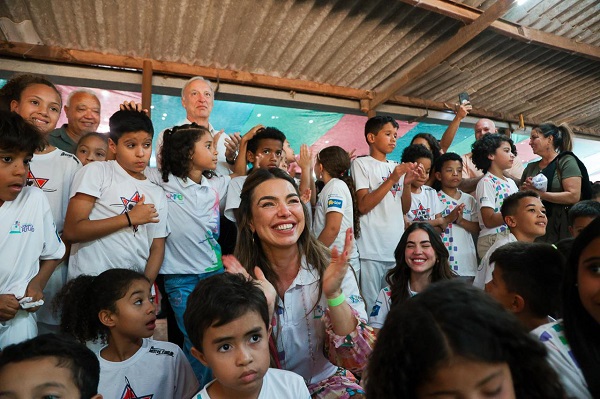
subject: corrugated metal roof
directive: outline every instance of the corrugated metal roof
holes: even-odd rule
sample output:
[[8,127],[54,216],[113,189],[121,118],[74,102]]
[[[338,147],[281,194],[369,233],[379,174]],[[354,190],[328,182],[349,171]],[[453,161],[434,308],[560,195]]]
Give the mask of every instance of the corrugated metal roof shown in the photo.
[[[0,7],[0,17],[6,17],[15,22],[30,20],[44,45],[209,67],[370,90],[383,86],[396,76],[438,51],[464,22],[399,1],[323,0],[184,0],[176,2],[165,0],[130,1],[104,0],[91,1],[71,0],[6,0]],[[600,132],[600,61],[594,59],[516,40],[488,29],[438,65],[400,90],[397,94],[438,102],[455,103],[458,92],[469,91],[475,107],[505,114],[521,114],[539,120],[567,121],[574,125]],[[505,21],[595,46],[600,46],[600,2],[593,0],[529,0],[523,4],[515,6],[503,17]],[[430,0],[442,4],[455,5],[484,11],[494,4],[492,0],[466,0],[454,3],[448,0]]]

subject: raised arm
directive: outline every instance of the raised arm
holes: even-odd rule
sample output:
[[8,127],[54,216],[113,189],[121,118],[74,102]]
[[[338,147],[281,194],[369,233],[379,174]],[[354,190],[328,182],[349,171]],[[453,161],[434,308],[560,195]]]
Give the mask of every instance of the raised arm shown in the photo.
[[443,152],[445,153],[451,145],[455,137],[457,131],[459,127],[460,123],[468,114],[472,107],[470,103],[466,103],[458,106],[455,116],[442,136],[440,142],[440,146]]

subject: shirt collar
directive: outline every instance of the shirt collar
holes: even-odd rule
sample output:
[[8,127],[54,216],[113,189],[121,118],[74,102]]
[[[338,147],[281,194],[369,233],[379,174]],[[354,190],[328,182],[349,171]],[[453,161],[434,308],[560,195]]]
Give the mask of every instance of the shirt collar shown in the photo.
[[[216,132],[213,126],[209,123],[209,124],[208,128],[212,136],[214,136]],[[186,118],[184,123],[182,124],[191,124],[194,122],[192,122]]]
[[[175,177],[176,179],[182,187],[186,188],[190,186],[197,185],[193,180],[189,178],[185,179],[185,180],[179,177]],[[201,187],[210,187],[208,181],[208,180],[204,175],[199,185]]]

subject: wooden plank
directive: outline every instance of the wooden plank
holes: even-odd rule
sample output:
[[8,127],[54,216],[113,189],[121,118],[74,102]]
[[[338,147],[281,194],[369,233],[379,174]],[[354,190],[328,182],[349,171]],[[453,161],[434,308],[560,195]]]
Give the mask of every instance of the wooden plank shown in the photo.
[[[527,27],[520,26],[506,21],[496,20],[489,28],[498,33],[516,40],[574,54],[595,60],[600,62],[600,47],[580,42],[564,37]],[[466,23],[470,23],[479,17],[483,13],[478,9],[448,0],[400,0],[404,3],[449,17]]]
[[152,103],[151,99],[152,91],[152,85],[153,65],[151,60],[143,60],[142,85],[142,91],[141,89],[142,97],[142,108],[148,110],[149,116],[151,115],[151,107]]
[[[358,99],[369,98],[369,92],[364,90],[296,79],[281,78],[247,72],[164,61],[152,60],[153,72],[162,74],[188,77],[199,75],[209,79],[218,79],[222,81],[254,86],[317,94],[341,98]],[[113,54],[105,54],[98,52],[84,50],[70,49],[53,46],[31,45],[33,44],[0,41],[0,55],[25,59],[43,60],[61,63],[106,66],[142,70],[144,59],[140,58]]]
[[[526,125],[533,126],[546,122],[546,121],[538,118],[528,117],[523,115],[490,111],[482,108],[473,108],[469,115],[473,117],[486,118],[498,121],[520,124],[521,118]],[[413,97],[401,96],[397,95],[390,98],[386,104],[394,104],[418,108],[442,111],[454,110],[454,104],[449,104],[442,102],[431,101]],[[600,129],[581,127],[571,125],[575,133],[599,137],[600,135]]]
[[404,71],[385,82],[380,87],[375,89],[376,93],[370,105],[371,109],[375,109],[379,105],[385,102],[399,90],[419,77],[425,74],[461,48],[509,10],[516,0],[498,0],[470,24],[461,27],[454,36],[451,37],[433,53],[425,58],[408,70]]

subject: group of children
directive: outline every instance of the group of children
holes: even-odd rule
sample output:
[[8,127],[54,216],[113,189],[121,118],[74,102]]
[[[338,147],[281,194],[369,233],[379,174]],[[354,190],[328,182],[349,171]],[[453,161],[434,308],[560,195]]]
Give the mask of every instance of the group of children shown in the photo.
[[[239,139],[239,154],[228,176],[216,175],[217,155],[216,145],[220,135],[194,123],[165,130],[157,168],[149,168],[154,128],[146,113],[125,106],[110,117],[108,136],[91,132],[80,140],[75,156],[47,144],[46,137],[55,128],[62,104],[59,91],[45,78],[26,75],[11,80],[0,92],[1,103],[8,108],[0,113],[0,224],[7,233],[0,243],[3,266],[0,275],[0,349],[9,348],[0,359],[0,397],[8,380],[6,363],[30,362],[28,356],[11,358],[11,345],[44,333],[65,332],[94,348],[100,365],[99,389],[74,380],[83,397],[145,397],[310,397],[304,380],[293,373],[270,369],[269,342],[271,328],[266,298],[258,286],[237,275],[224,274],[219,234],[221,214],[236,223],[242,188],[248,173],[261,168],[286,168],[285,135],[276,128],[257,126]],[[473,145],[472,162],[486,174],[478,184],[475,197],[461,191],[463,161],[457,153],[435,154],[427,141],[406,147],[400,164],[386,159],[396,146],[398,123],[391,117],[377,116],[366,121],[365,135],[370,155],[354,159],[341,147],[326,147],[315,156],[314,166],[309,149],[303,145],[298,163],[302,171],[299,183],[302,200],[312,212],[312,232],[327,248],[344,248],[347,230],[352,229],[352,252],[347,255],[371,315],[369,323],[378,332],[394,304],[403,303],[433,283],[458,277],[489,292],[533,330],[550,316],[559,314],[557,302],[535,306],[540,297],[559,290],[561,267],[531,269],[531,276],[514,269],[515,252],[535,263],[552,257],[547,247],[524,246],[513,251],[510,242],[530,243],[545,233],[546,219],[543,203],[534,191],[521,191],[504,174],[515,161],[516,149],[509,137],[488,133]],[[184,338],[183,352],[177,345],[152,340],[156,319],[153,285],[158,273],[164,276],[165,290]],[[49,349],[59,337],[42,336],[19,347],[35,358],[44,358],[76,373],[75,360]],[[574,236],[600,213],[594,205],[584,201],[571,209]],[[315,201],[313,168],[323,185]],[[543,292],[530,289],[540,281],[545,281]]]

